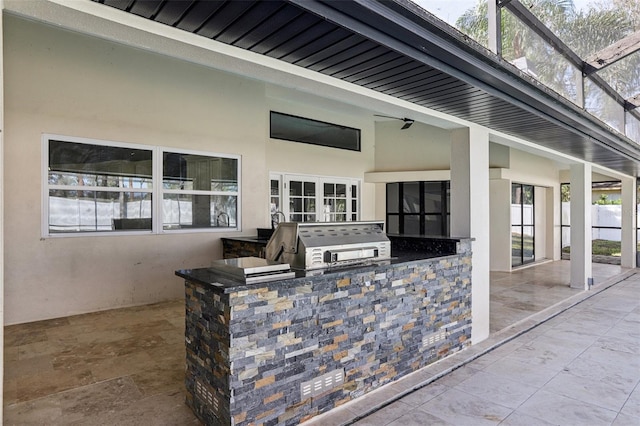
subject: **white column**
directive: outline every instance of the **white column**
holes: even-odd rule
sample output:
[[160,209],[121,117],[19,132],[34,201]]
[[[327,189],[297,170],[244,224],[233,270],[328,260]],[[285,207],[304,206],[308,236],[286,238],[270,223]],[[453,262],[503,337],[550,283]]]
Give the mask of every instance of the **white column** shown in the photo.
[[637,227],[636,208],[637,203],[636,184],[636,180],[632,177],[621,179],[622,187],[622,216],[621,231],[622,235],[621,252],[621,267],[633,268],[636,267],[636,255],[637,251],[636,240]]
[[491,179],[489,184],[490,190],[490,197],[489,201],[490,211],[490,271],[499,271],[510,272],[512,259],[511,252],[511,181],[507,179]]
[[571,271],[570,284],[572,288],[588,289],[592,276],[592,220],[591,216],[592,202],[592,184],[591,180],[592,168],[590,164],[573,164],[570,171],[570,223]]
[[452,130],[451,145],[451,235],[474,238],[472,245],[472,343],[475,344],[489,337],[489,299],[490,277],[489,273],[490,255],[489,165],[489,140],[487,131],[474,128]]
[[[3,28],[4,0],[0,0],[0,366],[4,366],[4,304],[4,218],[3,214],[4,210],[3,200],[4,198],[4,136],[5,132],[4,121],[4,71]],[[3,375],[4,367],[0,371],[0,395],[3,395]],[[0,403],[0,419],[3,419],[3,407]]]

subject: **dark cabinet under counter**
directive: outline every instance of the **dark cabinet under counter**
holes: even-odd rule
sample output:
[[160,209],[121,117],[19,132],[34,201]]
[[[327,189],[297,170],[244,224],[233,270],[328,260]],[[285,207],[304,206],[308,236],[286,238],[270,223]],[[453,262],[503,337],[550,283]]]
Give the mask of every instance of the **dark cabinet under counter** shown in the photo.
[[436,236],[412,235],[386,234],[391,243],[391,252],[394,257],[407,259],[412,258],[420,259],[453,255],[456,254],[458,243],[462,240],[467,240],[471,241],[474,239]]
[[221,238],[223,246],[223,259],[229,259],[245,257],[257,257],[264,258],[265,249],[269,239],[265,239],[257,237],[240,237],[228,238],[224,238]]

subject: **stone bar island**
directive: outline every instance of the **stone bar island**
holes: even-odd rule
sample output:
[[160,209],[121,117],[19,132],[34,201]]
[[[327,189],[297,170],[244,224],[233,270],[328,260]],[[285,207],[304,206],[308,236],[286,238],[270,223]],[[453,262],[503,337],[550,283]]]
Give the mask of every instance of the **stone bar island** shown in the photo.
[[398,252],[390,261],[312,272],[298,271],[293,278],[250,284],[209,268],[176,271],[177,275],[185,279],[186,303],[186,379],[187,404],[206,425],[294,425],[339,406],[471,345],[471,239],[437,239],[436,247],[449,247],[449,254],[427,254],[415,250],[415,240],[397,239]]

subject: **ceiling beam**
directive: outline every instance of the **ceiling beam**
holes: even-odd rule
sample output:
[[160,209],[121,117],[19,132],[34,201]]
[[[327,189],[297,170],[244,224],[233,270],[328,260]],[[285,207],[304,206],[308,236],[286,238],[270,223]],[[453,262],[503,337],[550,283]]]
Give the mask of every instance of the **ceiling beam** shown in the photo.
[[634,96],[627,99],[626,101],[630,104],[634,106],[635,108],[640,107],[640,93],[639,93]]
[[585,70],[586,75],[600,70],[618,61],[639,50],[640,50],[640,31],[636,31],[636,32],[585,58],[585,62],[589,65]]

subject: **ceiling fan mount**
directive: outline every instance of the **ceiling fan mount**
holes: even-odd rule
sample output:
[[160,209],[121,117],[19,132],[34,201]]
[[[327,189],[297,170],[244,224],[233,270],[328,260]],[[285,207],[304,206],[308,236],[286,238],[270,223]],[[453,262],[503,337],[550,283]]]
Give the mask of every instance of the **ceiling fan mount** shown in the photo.
[[415,120],[408,118],[404,117],[404,118],[388,116],[384,115],[374,114],[374,116],[392,119],[399,120],[404,122],[404,124],[401,128],[401,130],[403,130],[407,129],[413,125],[415,121]]

